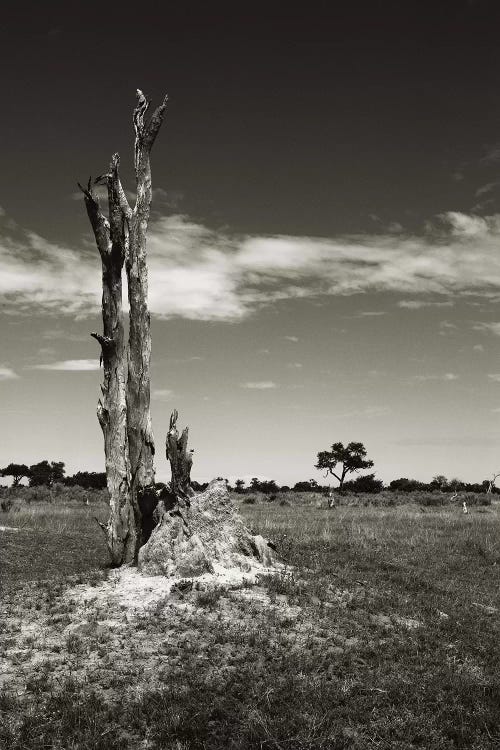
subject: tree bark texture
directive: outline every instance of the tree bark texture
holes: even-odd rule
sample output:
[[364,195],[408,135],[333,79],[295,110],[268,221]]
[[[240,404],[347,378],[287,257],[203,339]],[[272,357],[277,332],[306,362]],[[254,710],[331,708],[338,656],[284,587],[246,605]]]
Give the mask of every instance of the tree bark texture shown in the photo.
[[170,488],[171,492],[181,504],[189,505],[189,499],[194,495],[194,491],[191,485],[191,479],[190,474],[193,461],[193,451],[187,449],[188,441],[188,427],[185,427],[179,438],[177,427],[178,412],[175,409],[171,416],[169,429],[166,439],[166,456],[170,463],[171,469],[171,477]]
[[[150,362],[151,350],[150,319],[147,302],[148,285],[147,281],[146,242],[152,192],[151,183],[150,152],[163,120],[167,99],[157,108],[147,124],[144,119],[149,103],[139,89],[133,117],[135,133],[135,166],[137,195],[135,207],[131,209],[119,178],[119,158],[117,153],[112,158],[109,172],[82,189],[88,214],[102,262],[103,295],[102,300],[103,334],[90,334],[100,343],[104,377],[97,412],[104,436],[107,483],[110,496],[110,516],[105,531],[112,562],[116,565],[135,562],[141,545],[145,539],[141,508],[156,502],[154,491],[154,447],[150,411]],[[130,311],[128,348],[125,346],[122,304],[122,270],[125,263]],[[109,220],[101,213],[93,185],[104,182],[108,186]]]
[[151,349],[150,316],[147,303],[148,281],[146,247],[147,233],[152,196],[151,181],[150,152],[162,123],[167,101],[167,97],[156,110],[148,123],[144,120],[149,104],[142,92],[137,90],[138,99],[133,118],[135,134],[134,160],[137,194],[135,207],[128,217],[128,251],[126,259],[126,268],[130,311],[129,318],[128,374],[127,389],[127,423],[132,497],[134,506],[145,508],[150,505],[154,492],[154,455],[155,451],[150,412],[150,369]]
[[[87,188],[83,189],[86,207],[102,262],[102,304],[103,334],[91,333],[101,346],[101,356],[104,373],[101,388],[101,397],[98,402],[97,414],[104,438],[105,462],[110,503],[110,515],[105,531],[108,546],[113,564],[117,565],[133,560],[137,543],[137,532],[134,512],[130,495],[126,402],[126,380],[127,374],[122,305],[122,274],[125,246],[122,226],[118,221],[117,213],[113,206],[113,191],[110,177],[106,176],[110,209],[110,221],[100,211],[99,203],[90,179]],[[110,175],[117,168],[116,157],[112,158]]]

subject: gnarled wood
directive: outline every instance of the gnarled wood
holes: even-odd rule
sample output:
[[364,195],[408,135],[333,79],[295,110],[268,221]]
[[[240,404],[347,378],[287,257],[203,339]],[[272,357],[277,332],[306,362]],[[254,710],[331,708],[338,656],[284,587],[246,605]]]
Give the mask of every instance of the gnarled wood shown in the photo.
[[[137,561],[138,549],[150,533],[151,528],[143,528],[143,509],[149,526],[156,499],[154,491],[154,445],[150,413],[150,361],[151,351],[150,320],[147,302],[146,238],[152,193],[151,186],[150,152],[163,120],[167,97],[156,110],[147,124],[144,118],[149,105],[142,92],[138,91],[138,102],[133,115],[135,134],[135,164],[137,197],[134,209],[130,207],[119,177],[119,155],[113,155],[108,173],[100,176],[93,184],[105,182],[108,190],[109,219],[103,216],[90,179],[83,191],[88,214],[102,260],[103,276],[102,308],[104,332],[91,334],[101,345],[101,361],[104,367],[104,379],[101,398],[98,405],[98,417],[104,434],[106,467],[111,510],[106,530],[107,540],[113,562],[119,564]],[[130,312],[128,349],[124,341],[121,274],[124,263],[126,267]]]
[[128,229],[128,250],[126,260],[126,267],[130,313],[128,353],[127,422],[132,497],[134,506],[139,507],[145,503],[144,495],[151,495],[154,484],[154,455],[155,451],[150,412],[150,366],[151,350],[150,317],[147,304],[148,284],[146,241],[152,195],[151,182],[150,152],[162,122],[167,99],[157,108],[148,124],[143,120],[150,103],[139,89],[137,95],[138,99],[133,118],[135,133],[135,167],[137,196],[135,208],[130,214],[124,213]]
[[170,423],[169,430],[166,437],[166,456],[170,463],[171,469],[171,477],[170,488],[171,492],[181,504],[189,504],[189,498],[194,495],[194,491],[191,485],[191,479],[190,475],[193,461],[193,455],[194,451],[187,448],[188,440],[189,428],[185,427],[180,437],[177,428],[178,411],[174,410],[170,418]]
[[[122,271],[124,260],[124,234],[118,218],[111,176],[107,176],[110,220],[106,219],[100,210],[99,203],[90,179],[86,188],[82,188],[87,211],[94,233],[102,264],[102,304],[103,334],[95,333],[90,334],[101,344],[101,358],[104,374],[97,410],[98,419],[103,432],[107,483],[110,499],[110,516],[104,531],[113,564],[118,565],[134,560],[137,544],[135,517],[130,495],[130,482],[127,440],[126,397],[126,380],[127,372],[122,309]],[[112,160],[111,173],[116,166]]]

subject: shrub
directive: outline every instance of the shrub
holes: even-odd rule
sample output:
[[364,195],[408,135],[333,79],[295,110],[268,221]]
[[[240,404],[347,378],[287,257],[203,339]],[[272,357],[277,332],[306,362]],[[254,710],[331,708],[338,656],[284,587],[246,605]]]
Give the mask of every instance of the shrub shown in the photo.
[[484,506],[491,505],[492,499],[491,493],[480,493],[467,492],[459,494],[458,500],[462,502],[465,501],[468,506]]
[[3,499],[0,504],[1,510],[6,513],[7,513],[12,509],[14,502],[12,498],[8,497],[4,499]]
[[383,481],[375,478],[375,473],[357,477],[356,479],[344,483],[344,489],[356,492],[373,494],[382,492],[383,486]]
[[256,496],[254,495],[245,495],[243,502],[245,504],[255,504],[257,500]]

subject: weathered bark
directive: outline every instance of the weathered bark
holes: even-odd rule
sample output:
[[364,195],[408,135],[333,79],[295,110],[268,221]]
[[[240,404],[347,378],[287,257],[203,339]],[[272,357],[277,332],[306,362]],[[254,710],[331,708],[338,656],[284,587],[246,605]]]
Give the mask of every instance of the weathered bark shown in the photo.
[[177,427],[178,412],[175,409],[170,418],[170,423],[169,430],[166,437],[166,456],[170,463],[171,469],[171,475],[170,490],[180,503],[189,505],[189,498],[194,495],[194,491],[191,485],[191,480],[190,476],[193,460],[193,451],[187,449],[189,428],[185,427],[179,438]]
[[[98,418],[104,433],[107,482],[110,495],[110,516],[105,532],[113,563],[118,565],[136,561],[139,548],[151,531],[143,527],[143,509],[150,520],[157,500],[154,490],[154,443],[151,426],[150,407],[150,359],[151,351],[150,320],[147,302],[146,238],[152,193],[151,186],[150,152],[163,120],[167,97],[156,110],[148,123],[143,122],[149,104],[141,91],[137,91],[138,101],[133,118],[135,133],[135,162],[137,197],[134,209],[130,207],[118,174],[119,158],[115,153],[108,173],[97,179],[94,184],[105,181],[108,189],[109,220],[101,214],[91,179],[83,191],[88,214],[102,260],[103,274],[102,310],[104,334],[91,334],[101,343],[104,378],[98,409]],[[125,348],[122,306],[122,270],[125,262],[130,310],[128,348]]]
[[102,304],[103,334],[95,333],[90,334],[101,344],[101,357],[104,373],[97,413],[104,437],[105,462],[110,503],[110,513],[107,525],[104,529],[112,563],[116,565],[133,561],[137,544],[137,534],[130,494],[130,481],[127,440],[126,397],[126,378],[127,372],[122,309],[122,272],[125,250],[123,225],[116,206],[114,183],[117,178],[118,159],[114,155],[109,174],[98,180],[106,179],[110,209],[110,221],[100,211],[99,203],[90,179],[86,188],[80,186],[84,194],[86,208],[94,233],[102,264]]
[[[137,196],[134,210],[129,213],[127,218],[128,238],[128,248],[126,266],[130,312],[128,356],[127,409],[127,426],[131,481],[132,502],[138,514],[137,525],[141,525],[140,508],[149,506],[154,493],[154,441],[151,424],[150,407],[150,366],[151,350],[150,317],[147,304],[148,282],[146,251],[146,241],[152,195],[151,182],[150,152],[162,122],[167,101],[167,96],[146,125],[144,119],[149,104],[142,92],[137,90],[138,101],[133,118],[135,133],[135,165]],[[126,197],[122,195],[122,205],[126,204]]]

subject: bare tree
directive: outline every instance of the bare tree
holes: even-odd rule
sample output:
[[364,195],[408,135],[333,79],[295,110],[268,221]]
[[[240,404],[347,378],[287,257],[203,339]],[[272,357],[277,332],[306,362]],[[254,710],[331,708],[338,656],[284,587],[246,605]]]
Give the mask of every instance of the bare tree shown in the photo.
[[[151,350],[150,319],[147,302],[147,284],[146,241],[152,194],[151,181],[150,153],[162,123],[167,102],[167,96],[146,124],[145,117],[149,104],[143,93],[138,89],[136,107],[133,114],[135,137],[134,161],[136,178],[136,201],[133,210],[129,204],[119,176],[119,155],[113,155],[108,173],[82,187],[87,211],[101,258],[103,294],[102,299],[103,334],[90,334],[100,343],[104,377],[97,412],[104,436],[107,483],[110,496],[110,515],[105,531],[112,562],[117,565],[136,561],[139,548],[144,540],[141,509],[154,494],[154,441],[151,427],[150,406],[150,362]],[[128,347],[125,343],[122,302],[122,271],[124,264],[126,269],[130,310]],[[108,195],[109,219],[102,214],[94,185],[106,183]]]
[[496,479],[500,476],[500,472],[496,473],[493,473],[492,478],[491,480],[488,480],[488,486],[486,491],[488,495],[492,493],[495,486]]

